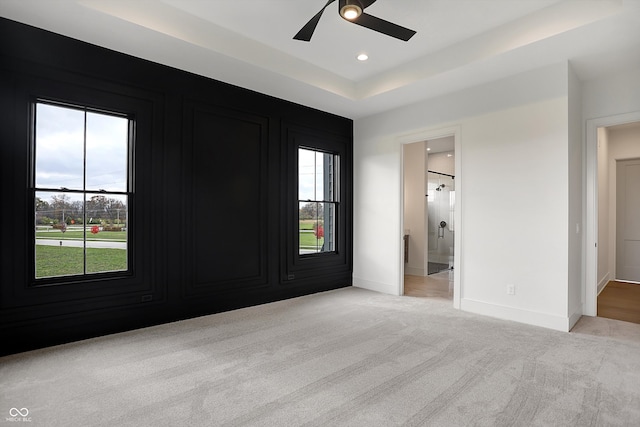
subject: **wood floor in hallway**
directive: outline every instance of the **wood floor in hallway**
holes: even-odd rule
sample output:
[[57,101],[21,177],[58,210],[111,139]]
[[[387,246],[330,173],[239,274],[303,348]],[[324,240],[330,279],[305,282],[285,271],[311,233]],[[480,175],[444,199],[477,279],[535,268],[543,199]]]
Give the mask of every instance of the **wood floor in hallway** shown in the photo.
[[422,276],[404,275],[404,295],[418,297],[453,299],[453,272],[448,270],[442,272],[433,274],[426,276]]
[[636,284],[614,281],[610,281],[599,295],[597,301],[597,316],[602,317],[636,323],[640,324],[640,284]]

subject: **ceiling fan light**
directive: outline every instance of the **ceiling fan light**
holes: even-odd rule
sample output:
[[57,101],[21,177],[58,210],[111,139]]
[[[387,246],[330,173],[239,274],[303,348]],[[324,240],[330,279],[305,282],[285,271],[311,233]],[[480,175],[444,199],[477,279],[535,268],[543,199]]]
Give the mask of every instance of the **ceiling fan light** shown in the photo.
[[359,17],[362,13],[362,9],[359,5],[355,4],[345,4],[340,10],[340,15],[345,19],[351,21]]

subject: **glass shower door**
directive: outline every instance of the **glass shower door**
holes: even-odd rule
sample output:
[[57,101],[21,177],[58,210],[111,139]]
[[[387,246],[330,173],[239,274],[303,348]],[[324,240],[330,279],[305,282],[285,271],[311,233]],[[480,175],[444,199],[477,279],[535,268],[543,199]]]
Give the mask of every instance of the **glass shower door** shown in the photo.
[[428,171],[427,176],[427,200],[428,232],[427,236],[428,260],[428,274],[433,274],[453,268],[454,240],[455,183],[454,176]]

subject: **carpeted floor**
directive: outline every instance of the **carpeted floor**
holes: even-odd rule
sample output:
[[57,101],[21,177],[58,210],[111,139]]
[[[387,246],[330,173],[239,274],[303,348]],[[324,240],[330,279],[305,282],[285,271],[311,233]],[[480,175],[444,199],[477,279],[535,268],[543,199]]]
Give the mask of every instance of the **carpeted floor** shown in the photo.
[[232,426],[251,425],[274,426],[421,426],[571,426],[640,425],[640,342],[574,333],[562,333],[452,310],[450,301],[384,295],[355,288],[344,289],[90,340],[52,348],[0,358],[0,422],[4,422],[12,409],[28,409],[29,425],[64,426],[120,425],[165,426]]

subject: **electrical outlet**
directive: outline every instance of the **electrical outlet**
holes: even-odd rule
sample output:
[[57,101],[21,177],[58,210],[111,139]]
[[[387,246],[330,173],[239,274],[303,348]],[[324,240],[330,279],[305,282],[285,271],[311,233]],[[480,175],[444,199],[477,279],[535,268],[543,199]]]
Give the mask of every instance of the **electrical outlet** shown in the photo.
[[515,295],[515,285],[513,284],[508,284],[507,287],[506,291],[508,295]]

